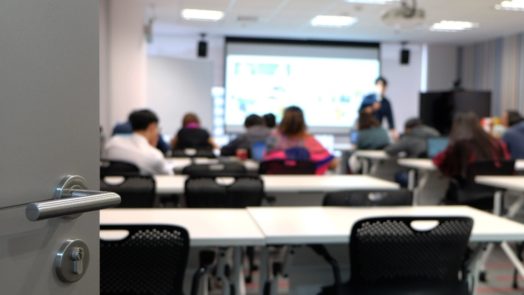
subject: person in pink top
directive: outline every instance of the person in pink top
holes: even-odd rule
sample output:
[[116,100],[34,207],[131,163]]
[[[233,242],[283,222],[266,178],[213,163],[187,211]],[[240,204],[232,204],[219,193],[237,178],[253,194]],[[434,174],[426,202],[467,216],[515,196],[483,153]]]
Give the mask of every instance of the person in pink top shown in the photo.
[[263,160],[309,160],[315,163],[316,167],[316,174],[324,174],[330,168],[336,167],[336,162],[334,157],[315,138],[315,137],[307,132],[307,126],[305,122],[303,111],[298,106],[291,106],[285,109],[282,120],[277,128],[273,131],[271,136],[268,141],[266,154]]

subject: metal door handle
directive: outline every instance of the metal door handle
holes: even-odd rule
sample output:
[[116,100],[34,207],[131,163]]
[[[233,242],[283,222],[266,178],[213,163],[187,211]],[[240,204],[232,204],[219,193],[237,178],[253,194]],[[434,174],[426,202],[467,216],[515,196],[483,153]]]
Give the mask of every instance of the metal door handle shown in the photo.
[[26,206],[26,216],[29,220],[34,221],[56,217],[78,217],[73,214],[75,214],[117,206],[121,200],[118,194],[111,192],[107,192],[87,190],[86,181],[82,176],[70,175],[64,178],[57,187],[55,191],[54,200],[31,203]]

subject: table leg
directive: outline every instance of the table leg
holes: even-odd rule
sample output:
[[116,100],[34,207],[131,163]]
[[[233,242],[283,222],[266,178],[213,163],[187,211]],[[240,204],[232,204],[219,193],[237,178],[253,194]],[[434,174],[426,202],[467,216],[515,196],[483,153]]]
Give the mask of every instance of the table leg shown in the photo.
[[261,248],[260,257],[259,278],[259,286],[260,290],[259,294],[264,294],[264,290],[265,288],[266,282],[268,282],[270,277],[269,272],[270,271],[269,266],[269,256],[268,251],[269,251],[267,246],[265,246]]
[[232,279],[235,290],[235,294],[238,295],[242,295],[246,294],[246,290],[245,287],[243,270],[242,257],[242,247],[234,247],[233,250],[233,268]]
[[495,215],[500,216],[502,215],[502,205],[503,191],[496,191],[494,195],[494,201],[493,212]]
[[369,159],[361,158],[360,159],[360,160],[362,164],[362,174],[366,175],[370,174],[370,164],[368,160]]
[[230,289],[230,282],[228,278],[225,273],[226,263],[227,265],[227,259],[226,254],[227,248],[220,248],[219,251],[218,259],[217,264],[217,278],[219,278],[222,283],[222,290],[224,295],[229,295],[231,294]]
[[507,242],[502,242],[500,245],[502,249],[511,262],[515,267],[521,276],[524,277],[524,266],[522,262],[518,258],[511,247],[509,246]]
[[408,190],[412,191],[412,193],[415,189],[415,183],[416,171],[414,169],[410,169],[408,172]]
[[517,201],[512,204],[508,210],[508,214],[506,216],[510,218],[512,218],[516,216],[520,210],[524,205],[524,196],[520,196]]

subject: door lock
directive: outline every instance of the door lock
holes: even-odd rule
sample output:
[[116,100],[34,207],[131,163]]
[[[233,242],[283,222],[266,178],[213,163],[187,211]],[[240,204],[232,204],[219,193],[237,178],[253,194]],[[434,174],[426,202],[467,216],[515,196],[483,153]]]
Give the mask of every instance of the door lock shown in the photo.
[[86,272],[89,262],[89,251],[87,245],[81,240],[66,240],[57,253],[55,259],[55,271],[59,279],[64,282],[71,283],[80,280]]

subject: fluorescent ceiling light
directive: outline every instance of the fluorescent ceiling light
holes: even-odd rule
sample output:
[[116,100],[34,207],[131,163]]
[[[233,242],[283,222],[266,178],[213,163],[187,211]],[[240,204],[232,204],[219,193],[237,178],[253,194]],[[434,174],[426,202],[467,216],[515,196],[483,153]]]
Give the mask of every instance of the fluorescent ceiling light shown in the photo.
[[184,19],[189,20],[210,21],[217,21],[223,18],[225,14],[221,11],[211,10],[188,9],[183,9],[181,14]]
[[443,20],[441,21],[433,24],[430,29],[432,31],[440,31],[453,32],[466,30],[471,29],[478,27],[478,24],[470,22],[464,21],[457,21]]
[[312,26],[323,27],[345,27],[350,26],[357,22],[357,19],[353,17],[346,16],[324,15],[318,15],[311,20],[311,24]]
[[499,4],[495,5],[495,9],[500,10],[507,10],[520,11],[524,11],[524,0],[507,0],[503,1]]
[[344,0],[349,3],[369,4],[373,4],[384,5],[390,3],[400,2],[400,0]]

